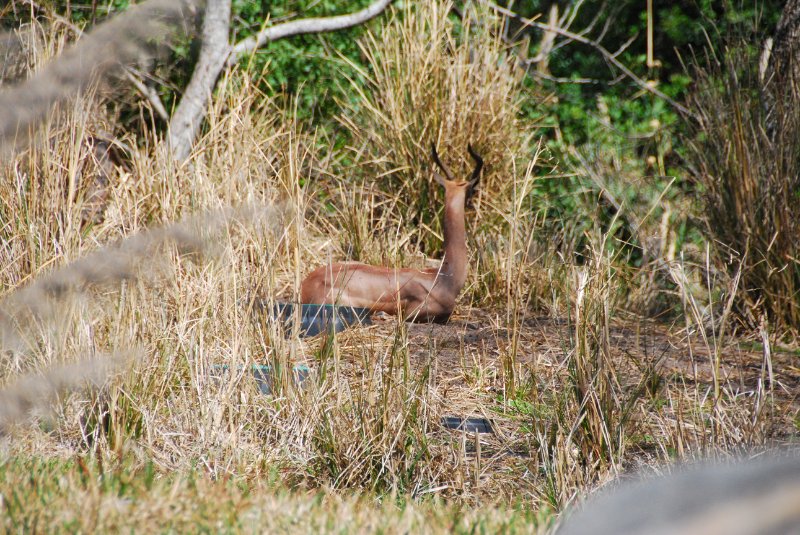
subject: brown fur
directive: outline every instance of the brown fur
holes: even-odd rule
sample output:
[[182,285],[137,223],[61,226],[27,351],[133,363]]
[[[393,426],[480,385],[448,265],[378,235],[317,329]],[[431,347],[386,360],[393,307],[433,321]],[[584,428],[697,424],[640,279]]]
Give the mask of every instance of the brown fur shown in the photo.
[[447,322],[453,311],[457,297],[466,282],[467,272],[467,257],[464,213],[467,197],[477,182],[483,162],[471,147],[467,147],[477,164],[470,181],[454,181],[449,171],[440,161],[434,147],[432,151],[433,159],[444,171],[448,179],[435,175],[437,180],[445,187],[444,235],[445,254],[440,268],[423,270],[375,266],[354,262],[333,263],[319,267],[307,276],[301,284],[301,303],[330,304],[369,308],[374,312],[380,311],[391,314],[404,316],[406,320],[419,321]]

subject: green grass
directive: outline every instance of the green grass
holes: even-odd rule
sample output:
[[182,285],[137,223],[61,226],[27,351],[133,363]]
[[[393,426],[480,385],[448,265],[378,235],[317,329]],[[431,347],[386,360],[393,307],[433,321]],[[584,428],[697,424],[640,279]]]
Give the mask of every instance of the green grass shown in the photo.
[[539,533],[552,522],[553,517],[545,511],[537,513],[520,505],[500,504],[472,509],[434,499],[411,501],[400,497],[322,490],[290,489],[282,484],[279,471],[260,478],[243,475],[212,478],[202,469],[163,473],[151,462],[137,462],[126,456],[115,458],[82,454],[69,458],[15,457],[5,459],[0,467],[0,524],[5,532],[36,532],[59,533],[92,532],[108,533],[115,532],[181,533],[192,532],[350,533],[367,531],[378,533]]

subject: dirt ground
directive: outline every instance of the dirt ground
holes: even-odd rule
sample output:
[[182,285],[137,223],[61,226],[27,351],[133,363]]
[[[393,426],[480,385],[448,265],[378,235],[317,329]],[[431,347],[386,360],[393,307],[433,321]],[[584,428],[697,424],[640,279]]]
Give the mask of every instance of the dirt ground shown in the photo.
[[[463,308],[446,324],[403,323],[408,336],[399,338],[397,318],[376,314],[371,325],[351,328],[337,335],[340,359],[357,384],[365,370],[364,354],[388,355],[393,344],[402,339],[411,365],[416,371],[430,365],[432,417],[428,433],[448,445],[452,472],[462,471],[455,488],[440,488],[436,493],[466,495],[481,499],[541,499],[543,454],[540,441],[559,424],[552,400],[571,396],[568,365],[574,328],[567,319],[533,314],[512,324],[505,312]],[[626,318],[610,325],[608,345],[619,386],[628,395],[644,375],[658,377],[654,393],[639,400],[633,425],[626,427],[625,454],[621,469],[626,477],[673,460],[698,458],[709,453],[711,399],[714,387],[712,355],[716,350],[720,357],[720,385],[725,411],[722,424],[727,430],[722,442],[727,451],[740,453],[763,447],[797,446],[800,411],[800,353],[786,348],[772,348],[768,366],[762,346],[752,340],[729,338],[718,352],[711,336],[706,343],[697,332],[688,337],[683,327],[644,319]],[[493,432],[477,435],[432,424],[445,416],[485,418],[491,422]],[[761,418],[758,426],[748,427],[755,413]],[[592,486],[602,481],[587,481],[579,484]],[[313,348],[321,339],[307,339]],[[507,378],[513,367],[513,382]],[[564,443],[554,446],[562,452]]]
[[[515,435],[524,422],[508,420],[502,415],[488,413],[487,406],[501,398],[512,398],[514,394],[502,391],[503,364],[516,346],[515,360],[517,381],[527,381],[533,375],[541,376],[545,387],[564,388],[555,378],[569,354],[571,327],[567,320],[540,315],[522,319],[517,330],[519,337],[514,340],[506,319],[498,314],[477,309],[465,309],[446,324],[407,324],[410,359],[420,366],[434,355],[432,365],[438,385],[453,413],[459,416],[486,416],[510,433]],[[622,377],[634,377],[646,370],[653,370],[660,376],[662,383],[673,383],[702,393],[713,389],[713,365],[714,341],[710,335],[707,343],[697,332],[688,337],[684,328],[644,319],[631,319],[614,323],[609,331],[609,345],[612,357]],[[772,348],[768,366],[762,344],[748,340],[728,339],[720,350],[720,382],[729,396],[747,398],[755,395],[762,380],[764,392],[771,392],[774,410],[768,434],[776,443],[796,440],[798,415],[800,411],[800,351],[783,348]],[[354,344],[363,335],[385,338],[392,337],[397,325],[395,318],[376,316],[371,326],[354,329]]]
[[[512,347],[511,330],[502,326],[504,319],[481,310],[471,309],[465,314],[455,316],[446,324],[407,323],[411,357],[424,358],[433,346],[436,353],[436,369],[441,380],[450,380],[462,373],[465,363],[497,366],[502,354]],[[656,367],[662,375],[711,386],[713,382],[713,363],[714,341],[709,339],[712,352],[698,334],[687,336],[685,330],[649,320],[632,320],[625,323],[619,322],[611,326],[609,344],[613,358]],[[565,359],[570,344],[571,328],[566,320],[546,316],[538,316],[522,319],[516,361],[524,369]],[[720,374],[723,382],[737,394],[755,390],[762,377],[769,383],[770,370],[766,367],[763,345],[748,340],[728,339],[720,350]],[[800,408],[800,350],[773,347],[770,352],[772,380],[776,399]],[[396,320],[387,316],[374,318],[374,326],[366,328],[388,337],[394,328]]]

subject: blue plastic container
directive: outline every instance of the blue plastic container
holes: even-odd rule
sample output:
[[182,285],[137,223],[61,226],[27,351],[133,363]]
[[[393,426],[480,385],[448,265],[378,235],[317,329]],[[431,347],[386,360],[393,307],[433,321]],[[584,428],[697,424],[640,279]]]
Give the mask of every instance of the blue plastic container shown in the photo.
[[[299,332],[301,336],[314,336],[323,332],[340,332],[354,325],[372,325],[370,309],[366,308],[335,305],[301,304],[301,308]],[[283,324],[288,335],[292,332],[296,304],[290,303],[275,303],[272,309],[273,316]]]

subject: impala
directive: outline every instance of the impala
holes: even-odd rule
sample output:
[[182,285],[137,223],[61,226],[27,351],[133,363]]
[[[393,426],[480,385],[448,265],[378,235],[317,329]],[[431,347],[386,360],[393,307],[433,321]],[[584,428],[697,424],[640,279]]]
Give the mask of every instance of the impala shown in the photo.
[[467,255],[464,213],[466,203],[477,185],[483,165],[483,160],[468,143],[467,149],[476,164],[469,180],[455,181],[450,171],[441,161],[434,145],[431,151],[432,159],[444,173],[446,179],[434,171],[434,178],[445,188],[444,223],[444,257],[439,268],[420,269],[374,266],[356,262],[345,262],[323,265],[312,272],[301,282],[301,303],[332,304],[369,308],[374,312],[381,311],[389,314],[400,315],[410,321],[446,322],[453,311],[457,297],[464,285],[467,277]]

